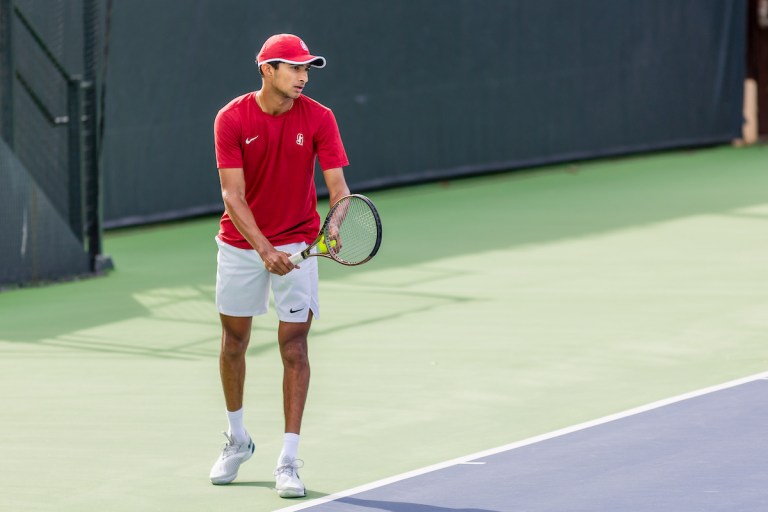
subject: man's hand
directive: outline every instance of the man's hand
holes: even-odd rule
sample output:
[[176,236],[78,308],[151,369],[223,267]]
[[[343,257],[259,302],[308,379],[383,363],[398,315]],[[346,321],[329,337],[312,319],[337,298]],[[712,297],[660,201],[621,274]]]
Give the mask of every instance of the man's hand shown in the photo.
[[266,269],[271,273],[282,276],[288,273],[295,268],[300,268],[292,264],[290,260],[290,254],[278,250],[273,247],[267,249],[260,254]]

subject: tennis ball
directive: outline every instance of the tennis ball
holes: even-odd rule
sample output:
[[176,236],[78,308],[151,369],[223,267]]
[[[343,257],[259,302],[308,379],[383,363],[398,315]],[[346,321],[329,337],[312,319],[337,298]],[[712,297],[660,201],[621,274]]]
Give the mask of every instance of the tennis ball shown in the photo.
[[[318,243],[317,247],[320,253],[325,254],[329,253],[328,252],[328,248],[325,242],[325,238]],[[336,246],[337,241],[332,239],[330,245],[333,248],[337,247]]]

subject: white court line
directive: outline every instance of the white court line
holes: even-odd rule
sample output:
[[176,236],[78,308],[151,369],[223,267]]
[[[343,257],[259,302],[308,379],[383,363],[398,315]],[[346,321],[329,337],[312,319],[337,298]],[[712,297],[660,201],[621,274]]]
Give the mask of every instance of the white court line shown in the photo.
[[537,443],[625,418],[676,403],[762,379],[768,379],[768,371],[761,373],[683,394],[593,420],[509,444],[454,459],[380,480],[289,507],[275,510],[274,512],[293,512],[316,506],[407,479],[460,464],[467,464],[476,459],[493,455],[503,452]]

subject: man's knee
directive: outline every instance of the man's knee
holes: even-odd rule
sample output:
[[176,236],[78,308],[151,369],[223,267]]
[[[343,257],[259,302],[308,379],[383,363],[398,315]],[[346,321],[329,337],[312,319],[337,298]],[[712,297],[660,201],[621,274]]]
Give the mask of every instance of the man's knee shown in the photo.
[[236,359],[243,357],[247,349],[250,337],[252,319],[248,317],[232,317],[221,314],[222,338],[221,353],[223,357]]
[[281,346],[281,353],[284,364],[291,366],[305,366],[309,364],[307,345],[307,336],[294,336],[284,341]]
[[250,333],[241,333],[225,330],[223,331],[221,351],[222,355],[227,358],[240,358],[244,356],[248,346],[250,335]]

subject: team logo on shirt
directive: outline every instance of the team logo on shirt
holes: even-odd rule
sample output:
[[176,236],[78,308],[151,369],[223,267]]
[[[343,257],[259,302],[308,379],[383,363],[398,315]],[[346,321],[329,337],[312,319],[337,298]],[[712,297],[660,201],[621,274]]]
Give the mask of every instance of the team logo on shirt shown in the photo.
[[302,146],[303,146],[304,138],[303,134],[302,133],[298,133],[296,139],[296,144]]

